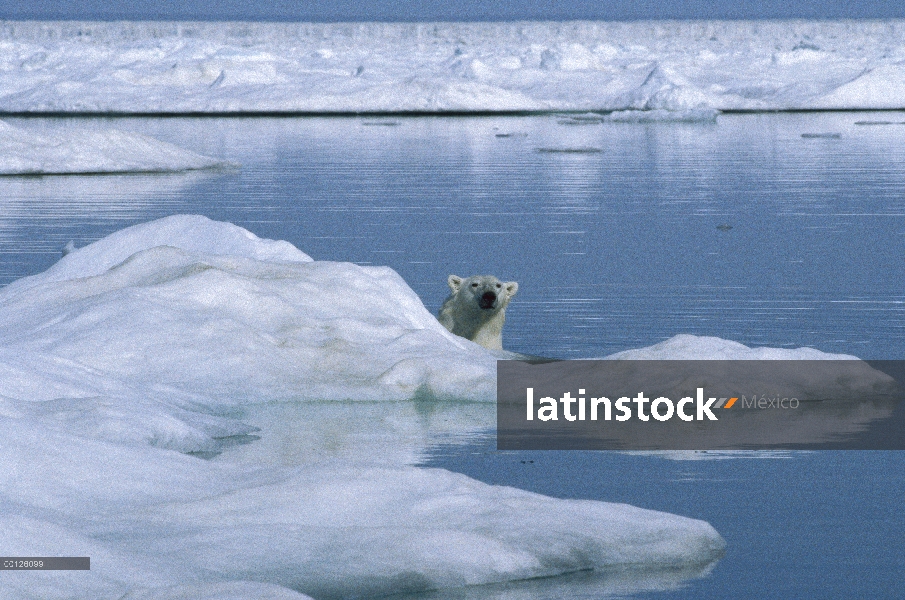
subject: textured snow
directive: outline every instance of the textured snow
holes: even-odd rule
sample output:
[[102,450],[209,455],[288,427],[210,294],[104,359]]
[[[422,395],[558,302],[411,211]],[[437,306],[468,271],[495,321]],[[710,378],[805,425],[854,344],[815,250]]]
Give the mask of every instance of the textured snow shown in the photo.
[[100,131],[87,129],[76,133],[49,135],[36,133],[25,128],[19,128],[0,121],[0,175],[51,174],[131,173],[148,172],[175,172],[225,166],[223,161],[201,155],[143,135],[115,130]]
[[[413,466],[430,443],[482,432],[494,424],[495,362],[502,355],[447,333],[400,277],[389,268],[316,261],[286,242],[263,240],[239,227],[198,216],[179,215],[131,227],[68,254],[46,272],[0,288],[0,509],[5,516],[0,545],[9,556],[91,556],[91,572],[7,573],[0,598],[104,598],[119,599],[355,597],[533,579],[593,569],[601,573],[589,592],[676,589],[685,578],[704,575],[726,546],[717,532],[703,521],[613,503],[555,499],[512,488],[488,485],[448,471]],[[679,336],[641,353],[672,358],[780,353],[785,358],[820,356],[812,349],[776,351],[749,348],[724,340]],[[544,579],[545,594],[562,598],[569,592]],[[510,597],[503,587],[485,597]]]
[[578,22],[354,24],[4,22],[0,26],[0,111],[159,113],[261,111],[346,112],[387,111],[545,111],[700,110],[877,109],[905,107],[905,21],[800,21]]
[[0,340],[11,351],[49,353],[107,373],[128,373],[132,382],[175,385],[184,390],[206,394],[216,393],[215,402],[240,402],[242,398],[265,399],[406,400],[416,394],[464,399],[493,399],[496,356],[445,330],[397,274],[387,267],[363,267],[347,263],[315,262],[286,242],[261,241],[239,228],[198,217],[179,216],[128,229],[67,255],[46,273],[12,283],[0,298]]
[[259,261],[283,263],[312,262],[311,258],[288,242],[262,239],[250,232],[231,223],[217,222],[198,215],[176,215],[151,222],[136,225],[114,233],[84,248],[68,252],[65,257],[43,273],[18,280],[3,289],[7,293],[46,283],[78,279],[100,275],[141,251],[162,246],[167,246],[191,252],[252,259]]

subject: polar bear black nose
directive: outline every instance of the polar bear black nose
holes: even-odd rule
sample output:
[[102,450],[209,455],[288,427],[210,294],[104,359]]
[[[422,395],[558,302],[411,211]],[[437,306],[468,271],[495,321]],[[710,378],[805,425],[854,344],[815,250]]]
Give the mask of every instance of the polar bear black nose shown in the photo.
[[481,297],[479,301],[479,305],[481,309],[492,309],[497,298],[496,293],[489,291],[484,293]]

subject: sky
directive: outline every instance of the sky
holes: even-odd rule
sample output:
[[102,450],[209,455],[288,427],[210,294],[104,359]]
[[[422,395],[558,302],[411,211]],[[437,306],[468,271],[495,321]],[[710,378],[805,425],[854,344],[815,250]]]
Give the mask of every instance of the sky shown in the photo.
[[0,19],[75,20],[241,20],[264,21],[475,21],[594,19],[607,20],[672,19],[774,19],[905,18],[905,2],[893,0],[672,0],[500,0],[492,1],[468,0],[237,0],[0,0]]

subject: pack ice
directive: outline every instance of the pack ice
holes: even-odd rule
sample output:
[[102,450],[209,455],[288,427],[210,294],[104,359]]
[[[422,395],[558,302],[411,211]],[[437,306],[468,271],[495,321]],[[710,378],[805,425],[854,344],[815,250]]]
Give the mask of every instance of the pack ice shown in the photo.
[[653,110],[710,115],[700,110],[881,109],[905,107],[905,21],[798,21],[773,21],[433,23],[315,23],[9,22],[0,23],[0,112],[213,112],[272,111],[330,112],[407,111],[596,111]]
[[91,556],[90,572],[5,572],[1,598],[301,598],[356,597],[537,578],[584,570],[631,569],[637,588],[662,589],[705,571],[723,553],[724,541],[707,522],[617,504],[551,498],[508,487],[491,486],[448,471],[412,466],[422,449],[439,435],[483,430],[492,424],[496,354],[447,332],[392,269],[315,261],[288,243],[261,239],[241,228],[198,216],[175,216],[128,228],[67,255],[49,270],[0,289],[0,503],[4,516],[0,545],[9,556]]

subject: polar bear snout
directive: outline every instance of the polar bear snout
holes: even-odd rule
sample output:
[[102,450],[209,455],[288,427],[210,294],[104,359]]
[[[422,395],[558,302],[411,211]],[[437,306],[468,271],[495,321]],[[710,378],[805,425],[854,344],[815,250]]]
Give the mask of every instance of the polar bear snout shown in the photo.
[[489,310],[495,308],[497,297],[495,293],[491,291],[486,291],[480,298],[478,302],[480,308],[485,310]]

